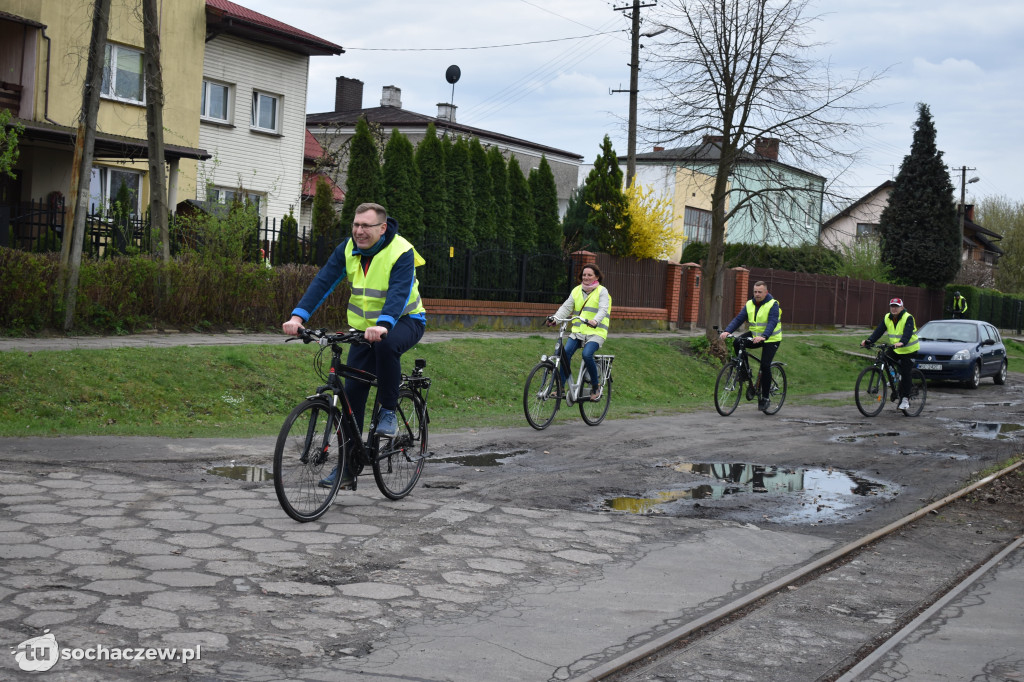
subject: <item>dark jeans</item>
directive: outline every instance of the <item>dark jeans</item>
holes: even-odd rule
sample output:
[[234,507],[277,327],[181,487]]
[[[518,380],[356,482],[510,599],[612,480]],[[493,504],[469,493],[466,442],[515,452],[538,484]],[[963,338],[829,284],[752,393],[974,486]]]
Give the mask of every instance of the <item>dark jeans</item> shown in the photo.
[[[595,354],[600,347],[598,343],[591,341],[584,345],[582,353],[582,360],[589,374],[591,384],[596,387],[599,382],[599,375],[594,357]],[[567,358],[571,359],[581,344],[579,340],[572,338],[568,338],[565,343],[564,348]],[[561,368],[561,372],[563,384],[565,384],[571,370],[570,366],[564,365]]]
[[887,353],[888,358],[898,367],[900,372],[899,397],[909,397],[912,389],[912,379],[911,375],[914,366],[913,353],[899,354],[889,350]]
[[[377,398],[383,407],[394,410],[397,405],[399,388],[401,381],[401,356],[421,339],[426,325],[405,316],[400,318],[384,339],[369,346],[355,344],[350,347],[347,364],[353,367],[376,374],[378,381]],[[365,407],[369,392],[369,385],[352,379],[346,379],[345,390],[349,397],[356,422],[362,431],[364,421]]]
[[761,366],[762,377],[759,387],[761,399],[769,399],[771,383],[770,370],[770,366],[781,342],[769,342],[765,341],[758,344],[751,345],[750,348],[761,348]]

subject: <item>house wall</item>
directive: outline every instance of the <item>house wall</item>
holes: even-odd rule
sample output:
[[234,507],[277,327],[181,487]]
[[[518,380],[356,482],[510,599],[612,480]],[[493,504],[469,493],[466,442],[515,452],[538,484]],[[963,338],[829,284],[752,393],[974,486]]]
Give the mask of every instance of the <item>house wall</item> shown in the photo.
[[836,250],[846,246],[852,246],[855,241],[858,223],[878,224],[882,212],[887,204],[890,191],[887,190],[869,197],[849,209],[847,214],[837,218],[822,228],[819,238],[819,243],[828,248]]
[[[263,215],[280,220],[292,208],[297,217],[300,211],[305,128],[305,111],[309,57],[223,34],[207,43],[202,76],[231,86],[229,126],[203,121],[199,124],[199,145],[214,157],[198,164],[195,197],[205,200],[207,184],[230,188],[242,185],[246,191],[265,195],[260,207]],[[254,89],[281,97],[280,135],[258,132],[250,127],[252,94]],[[196,84],[196,94],[201,96],[201,84]],[[198,99],[195,108],[197,121],[200,107]]]
[[[88,55],[93,5],[92,0],[3,0],[3,10],[45,24],[50,46],[49,79],[47,83],[47,44],[40,36],[34,49],[35,71],[30,119],[75,127],[82,106],[83,86]],[[205,0],[176,0],[159,4],[162,57],[167,65],[163,70],[165,101],[163,113],[164,138],[166,143],[192,147],[198,146],[199,133],[198,116],[202,64],[200,59],[181,59],[181,55],[202,55],[205,36]],[[101,98],[97,121],[97,131],[142,139],[146,138],[146,106]],[[20,164],[30,178],[23,191],[36,199],[55,189],[69,196],[71,151],[67,150],[53,157],[40,149],[39,158],[58,164],[59,168],[32,168],[24,161]],[[107,40],[142,51],[144,44],[138,0],[112,0]],[[122,165],[146,173],[146,162],[120,163],[98,159],[96,165]],[[194,177],[195,161],[183,160],[180,165]],[[179,182],[179,192],[195,192],[183,178]],[[148,197],[148,186],[144,186],[144,206]]]

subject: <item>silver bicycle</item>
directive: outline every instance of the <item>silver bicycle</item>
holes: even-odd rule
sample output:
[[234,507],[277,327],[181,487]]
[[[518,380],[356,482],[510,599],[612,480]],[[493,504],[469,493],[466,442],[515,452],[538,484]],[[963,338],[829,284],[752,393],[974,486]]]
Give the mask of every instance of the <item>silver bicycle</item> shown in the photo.
[[561,326],[553,355],[542,355],[540,360],[530,373],[525,384],[523,399],[524,413],[529,424],[535,429],[542,430],[552,423],[563,399],[569,405],[578,403],[582,419],[589,425],[596,425],[602,422],[607,414],[611,398],[612,380],[611,371],[614,355],[595,355],[594,359],[599,373],[599,398],[594,400],[589,386],[584,386],[584,377],[589,377],[582,359],[576,379],[568,375],[567,385],[563,386],[561,375],[561,366],[569,367],[570,363],[564,349],[565,339],[569,336],[571,325],[575,320],[584,321],[579,316],[567,318],[551,318]]

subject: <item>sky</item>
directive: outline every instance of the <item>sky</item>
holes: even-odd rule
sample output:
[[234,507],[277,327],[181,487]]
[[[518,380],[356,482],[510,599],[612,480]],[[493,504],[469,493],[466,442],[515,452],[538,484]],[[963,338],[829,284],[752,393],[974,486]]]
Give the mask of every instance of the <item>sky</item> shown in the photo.
[[[628,94],[609,91],[629,89],[629,22],[621,7],[633,2],[594,0],[303,0],[281,4],[280,0],[236,0],[239,4],[343,46],[344,55],[311,58],[306,112],[333,111],[336,76],[355,78],[364,82],[363,107],[378,106],[383,86],[400,87],[403,109],[436,116],[438,103],[454,102],[459,123],[525,139],[583,156],[585,163],[593,163],[606,133],[621,156],[627,152]],[[1019,0],[812,0],[808,12],[818,17],[811,38],[823,44],[818,55],[838,77],[885,70],[886,74],[859,102],[879,106],[865,120],[871,124],[857,140],[863,159],[838,178],[850,196],[861,196],[894,176],[910,148],[918,101],[929,105],[937,131],[937,143],[958,193],[963,165],[978,182],[967,184],[967,204],[994,195],[1024,202],[1024,165],[1019,161],[1024,135],[1024,3]],[[462,73],[454,87],[444,80],[447,68],[454,63]],[[661,7],[642,8],[644,21],[656,22]]]

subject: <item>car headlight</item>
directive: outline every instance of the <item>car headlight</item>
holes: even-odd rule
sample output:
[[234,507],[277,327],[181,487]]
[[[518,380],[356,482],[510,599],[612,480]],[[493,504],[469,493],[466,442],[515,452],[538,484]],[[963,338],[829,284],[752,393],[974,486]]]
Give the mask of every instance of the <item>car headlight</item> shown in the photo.
[[951,358],[952,361],[965,361],[970,359],[970,353],[967,349],[963,349],[956,352]]

